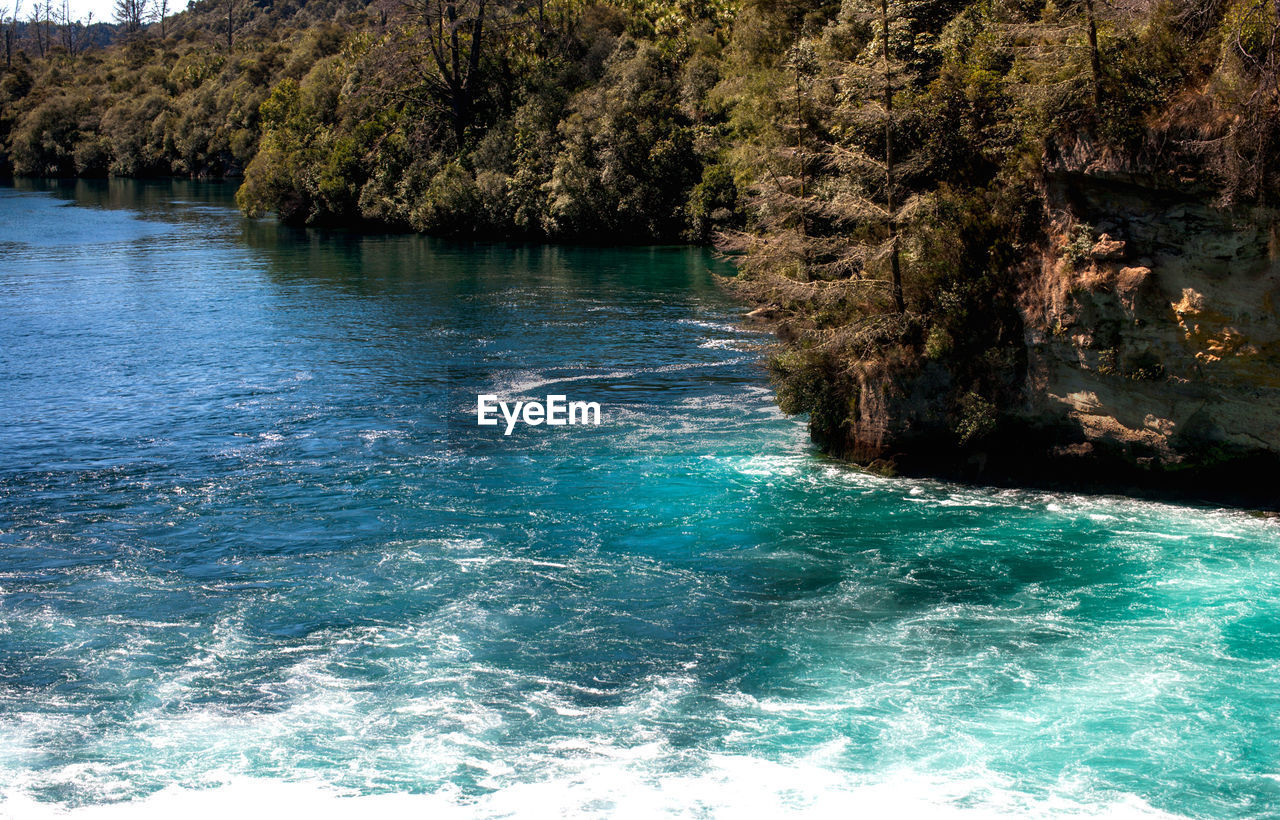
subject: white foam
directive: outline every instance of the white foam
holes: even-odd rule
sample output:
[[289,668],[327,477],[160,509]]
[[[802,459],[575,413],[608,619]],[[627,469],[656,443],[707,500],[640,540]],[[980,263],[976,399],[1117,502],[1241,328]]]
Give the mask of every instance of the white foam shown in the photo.
[[616,370],[600,373],[589,373],[561,376],[552,376],[542,373],[523,373],[508,381],[495,383],[493,389],[502,396],[518,396],[527,395],[532,391],[549,385],[611,379],[622,380],[631,379],[639,376],[704,368],[729,366],[748,361],[747,356],[727,360],[680,362],[649,368],[639,368],[628,370]]
[[724,322],[719,322],[696,319],[685,318],[677,320],[677,324],[687,325],[710,330],[714,330],[723,332],[744,333],[750,333],[751,331],[745,328]]
[[96,820],[167,818],[285,817],[336,818],[375,816],[387,820],[398,818],[584,818],[715,817],[738,818],[938,818],[942,820],[980,820],[984,818],[1105,818],[1109,820],[1171,820],[1175,818],[1134,795],[1109,795],[1083,801],[1079,795],[1034,796],[1014,791],[986,772],[962,773],[946,778],[906,771],[875,779],[858,778],[809,762],[783,763],[745,756],[716,756],[694,773],[664,777],[641,766],[654,750],[642,747],[637,755],[622,755],[547,779],[516,782],[477,796],[466,796],[453,786],[422,794],[399,792],[362,794],[321,781],[292,781],[216,775],[200,787],[169,787],[140,800],[68,809],[18,794],[9,794],[0,806],[0,818]]

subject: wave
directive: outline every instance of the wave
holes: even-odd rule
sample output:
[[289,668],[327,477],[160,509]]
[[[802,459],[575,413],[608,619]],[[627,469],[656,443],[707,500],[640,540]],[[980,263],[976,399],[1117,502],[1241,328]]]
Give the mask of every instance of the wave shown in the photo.
[[676,319],[676,324],[698,327],[702,329],[753,335],[763,335],[756,330],[744,327],[727,322],[688,318]]
[[531,391],[550,385],[587,381],[610,380],[626,380],[640,376],[705,368],[725,367],[740,364],[748,360],[747,356],[723,360],[684,362],[673,363],[656,367],[609,371],[596,373],[586,373],[562,376],[553,376],[540,372],[522,373],[506,381],[495,381],[492,389],[502,396],[517,396],[528,395]]
[[474,797],[449,786],[432,793],[365,793],[318,780],[298,781],[216,775],[198,786],[171,786],[142,799],[69,808],[22,795],[8,795],[0,805],[0,818],[102,820],[184,817],[197,818],[304,816],[315,818],[373,816],[384,818],[549,818],[730,817],[879,818],[926,817],[941,820],[977,820],[1003,818],[1106,818],[1110,820],[1173,820],[1180,817],[1158,809],[1136,795],[1110,792],[1074,795],[1031,795],[1014,790],[989,773],[977,772],[944,777],[908,771],[881,776],[851,776],[808,761],[790,764],[743,756],[715,756],[697,773],[668,776],[644,771],[645,750],[537,782],[519,782]]

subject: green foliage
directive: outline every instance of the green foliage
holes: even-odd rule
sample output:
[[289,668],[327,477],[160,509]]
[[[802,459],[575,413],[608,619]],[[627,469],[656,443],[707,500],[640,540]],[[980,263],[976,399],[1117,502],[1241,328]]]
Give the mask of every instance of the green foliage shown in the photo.
[[716,233],[740,227],[743,215],[738,188],[731,169],[723,164],[713,164],[705,167],[700,181],[691,191],[687,206],[688,226],[685,235],[687,239],[697,242],[706,241]]
[[[434,62],[423,35],[431,13],[427,6],[382,11],[350,0],[247,6],[235,22],[234,48],[225,39],[224,7],[213,0],[200,0],[169,21],[166,39],[151,28],[112,48],[31,61],[22,54],[0,77],[0,174],[245,176],[237,201],[250,216],[274,212],[285,221],[307,224],[374,222],[434,232],[636,241],[705,240],[714,229],[740,223],[739,203],[730,172],[706,172],[723,152],[724,120],[707,95],[719,80],[720,54],[728,38],[733,6],[721,0],[672,5],[551,0],[534,6],[499,0],[485,6],[490,17],[482,37],[467,29],[460,58],[476,43],[474,69],[451,77],[452,67]],[[465,95],[448,83],[466,83]]]
[[1079,266],[1091,259],[1091,252],[1097,241],[1090,226],[1085,224],[1076,224],[1071,227],[1068,240],[1064,246],[1062,252],[1063,258],[1073,266]]
[[475,233],[478,226],[475,217],[481,210],[481,199],[479,187],[474,176],[456,162],[451,162],[434,175],[420,203],[410,214],[410,225],[417,230],[441,234],[454,234]]
[[[1152,118],[1194,79],[1204,52],[1176,34],[1185,20],[1162,10],[1141,27],[1125,28],[1106,16],[1098,22],[1100,82],[1092,94],[1087,32],[1079,7],[931,2],[889,3],[887,17],[873,4],[850,2],[814,28],[779,25],[800,11],[786,4],[748,4],[726,52],[730,65],[717,92],[728,102],[735,143],[727,154],[746,197],[746,231],[728,236],[726,246],[744,253],[737,289],[781,316],[784,344],[773,369],[785,410],[824,414],[814,428],[840,433],[866,384],[928,384],[944,391],[952,440],[961,448],[981,447],[1002,424],[999,408],[1016,402],[1025,380],[1024,341],[1019,297],[1022,259],[1047,240],[1039,164],[1047,143],[1062,136],[1095,141],[1130,156],[1143,149]],[[896,247],[906,304],[899,309],[884,297],[889,280],[884,265]],[[1088,261],[1095,239],[1083,226],[1063,252],[1076,265]]]
[[260,112],[267,134],[247,170],[246,180],[236,193],[237,204],[248,215],[259,216],[268,210],[276,210],[283,221],[296,221],[308,213],[308,204],[301,191],[300,179],[308,166],[302,160],[300,149],[310,127],[301,112],[301,96],[298,84],[294,79],[284,79],[261,105]]
[[1210,83],[1210,98],[1228,127],[1219,130],[1216,151],[1210,152],[1210,165],[1222,178],[1222,200],[1226,203],[1274,204],[1275,191],[1280,187],[1280,16],[1280,11],[1273,4],[1248,0],[1238,0],[1229,6],[1218,27],[1219,55]]
[[954,430],[957,441],[962,447],[979,443],[994,433],[998,427],[997,410],[995,403],[970,390],[961,396],[958,404]]
[[1277,26],[1277,10],[1274,4],[1265,0],[1237,0],[1228,7],[1221,24],[1221,39],[1225,50],[1238,49],[1248,59],[1259,62],[1264,61],[1268,55],[1268,51],[1274,44],[1273,40]]
[[621,239],[676,238],[683,228],[683,208],[691,189],[701,175],[690,123],[678,107],[678,88],[669,63],[655,47],[623,39],[609,61],[600,83],[576,96],[570,105],[570,113],[559,128],[562,143],[549,180],[548,222],[552,235],[607,235]]
[[1114,347],[1110,347],[1098,350],[1098,359],[1097,372],[1103,375],[1115,375],[1119,374],[1118,364],[1118,350]]
[[955,348],[955,342],[946,328],[940,325],[931,328],[926,338],[924,349],[924,354],[928,359],[941,360],[948,358]]
[[1130,357],[1126,364],[1124,371],[1126,378],[1141,381],[1161,381],[1167,376],[1164,366],[1152,351],[1146,350]]
[[839,376],[840,363],[812,349],[785,349],[769,359],[770,376],[775,385],[780,409],[787,414],[808,414],[811,431],[817,440],[834,444],[838,439],[848,419],[856,413],[856,399]]
[[[167,22],[168,37],[160,39],[156,25],[120,45],[72,55],[57,48],[45,59],[32,62],[23,54],[0,78],[0,170],[29,175],[161,175],[222,176],[239,174],[259,150],[259,106],[278,81],[292,72],[300,79],[337,50],[347,37],[347,27],[334,24],[333,17],[343,15],[356,27],[368,22],[347,0],[312,0],[304,6],[254,7],[250,18],[240,22],[236,51],[225,52],[225,6],[205,0]],[[309,89],[318,108],[333,89],[316,80]]]
[[1193,77],[1193,64],[1188,62],[1186,41],[1168,15],[1158,15],[1147,27],[1134,31],[1116,32],[1105,40],[1103,58],[1108,69],[1102,108],[1098,113],[1099,134],[1106,142],[1132,152],[1140,150],[1147,133],[1147,113],[1161,111]]

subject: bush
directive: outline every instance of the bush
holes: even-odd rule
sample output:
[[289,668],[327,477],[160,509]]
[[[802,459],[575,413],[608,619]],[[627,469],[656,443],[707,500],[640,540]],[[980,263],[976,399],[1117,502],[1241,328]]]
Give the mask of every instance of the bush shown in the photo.
[[457,162],[451,162],[433,177],[423,197],[410,214],[410,224],[415,230],[444,234],[474,234],[478,225],[484,224],[481,193],[474,177]]
[[692,189],[687,206],[688,222],[685,237],[691,241],[702,242],[710,238],[717,232],[741,226],[743,216],[739,202],[738,190],[731,170],[723,164],[713,164],[704,168],[701,180]]
[[15,172],[21,175],[38,176],[73,176],[76,172],[75,148],[83,141],[82,124],[93,130],[92,107],[88,98],[59,94],[32,109],[18,123],[14,130],[12,142],[12,157]]
[[957,415],[954,430],[958,443],[963,447],[978,444],[991,435],[997,429],[997,409],[995,404],[975,392],[971,391],[964,394],[958,402]]

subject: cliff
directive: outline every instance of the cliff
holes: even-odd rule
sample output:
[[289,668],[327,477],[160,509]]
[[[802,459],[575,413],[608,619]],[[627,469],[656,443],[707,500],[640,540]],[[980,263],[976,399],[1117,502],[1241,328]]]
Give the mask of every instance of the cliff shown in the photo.
[[1053,156],[1046,164],[1046,198],[1053,224],[1050,245],[1034,266],[1021,300],[1027,347],[1026,406],[1021,413],[1032,423],[1070,431],[1074,440],[1054,448],[1058,460],[1092,462],[1136,482],[1210,497],[1243,494],[1253,503],[1276,504],[1269,472],[1260,471],[1280,454],[1280,228],[1275,210],[1218,208],[1207,191],[1119,168],[1089,154]]
[[1042,196],[1048,235],[1020,272],[1017,310],[1024,341],[1005,377],[1006,405],[994,408],[1001,421],[969,448],[955,445],[956,408],[944,399],[954,382],[948,369],[928,362],[862,374],[856,385],[845,441],[832,447],[851,459],[890,471],[987,481],[1149,494],[1274,509],[1280,505],[1273,476],[1280,463],[1280,216],[1273,209],[1218,207],[1213,192],[1076,143],[1050,148],[1044,158]]

